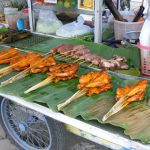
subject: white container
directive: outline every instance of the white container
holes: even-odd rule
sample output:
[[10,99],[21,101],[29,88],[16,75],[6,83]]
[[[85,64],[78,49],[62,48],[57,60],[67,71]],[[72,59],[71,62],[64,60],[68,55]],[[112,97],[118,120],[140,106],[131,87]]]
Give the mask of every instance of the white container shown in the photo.
[[150,12],[149,15],[145,21],[142,29],[141,32],[139,39],[140,39],[140,44],[145,46],[150,47]]
[[4,14],[7,15],[12,14],[16,14],[18,12],[18,8],[5,7],[4,10]]
[[140,22],[125,22],[114,20],[114,25],[115,39],[118,40],[122,40],[123,39],[123,35],[127,32],[136,31],[136,32],[140,32],[142,28],[144,21]]
[[140,38],[139,37],[140,41],[140,45],[137,46],[141,49],[141,63],[142,67],[141,70],[143,74],[148,75],[150,76],[150,12],[149,15],[145,21],[143,27],[141,31]]

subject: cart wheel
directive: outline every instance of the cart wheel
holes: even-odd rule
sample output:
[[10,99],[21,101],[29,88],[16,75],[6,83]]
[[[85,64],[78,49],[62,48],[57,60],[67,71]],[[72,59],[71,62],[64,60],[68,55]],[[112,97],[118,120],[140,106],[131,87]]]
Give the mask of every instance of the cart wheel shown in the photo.
[[26,150],[63,150],[63,148],[65,144],[65,130],[62,124],[52,119],[46,117],[40,113],[37,112],[19,105],[7,99],[3,98],[1,102],[1,119],[2,125],[7,135],[11,138],[10,140],[20,148]]

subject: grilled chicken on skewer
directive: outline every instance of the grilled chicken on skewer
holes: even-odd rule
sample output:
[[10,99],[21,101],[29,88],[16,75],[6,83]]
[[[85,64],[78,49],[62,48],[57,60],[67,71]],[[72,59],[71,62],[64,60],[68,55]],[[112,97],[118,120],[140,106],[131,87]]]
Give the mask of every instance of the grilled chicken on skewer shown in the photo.
[[79,83],[77,87],[79,91],[78,91],[70,98],[63,103],[62,103],[57,106],[58,108],[58,110],[60,110],[81,96],[85,94],[89,96],[92,96],[93,94],[97,94],[101,93],[110,89],[112,89],[113,85],[111,83],[111,75],[110,77],[106,71],[100,71],[98,72],[91,72],[85,75],[82,75],[79,80]]
[[19,54],[19,50],[15,48],[9,48],[8,50],[4,50],[0,51],[0,64],[6,63],[5,62],[5,60],[7,64],[8,60]]
[[55,65],[56,63],[56,62],[53,57],[54,56],[48,55],[44,56],[46,57],[35,59],[37,60],[31,60],[30,63],[31,63],[30,66],[31,67],[29,67],[23,71],[16,75],[1,83],[1,87],[4,86],[5,86],[16,81],[17,80],[18,80],[30,74],[35,73],[44,72],[48,71],[49,67]]
[[79,66],[78,63],[74,63],[70,64],[60,64],[50,67],[49,71],[51,72],[48,73],[48,77],[43,81],[32,87],[26,91],[24,93],[26,94],[30,92],[46,85],[52,82],[57,83],[57,82],[67,80],[78,77],[77,71]]
[[30,66],[31,61],[35,60],[33,61],[35,61],[39,58],[41,58],[41,55],[36,53],[27,53],[25,54],[21,54],[10,60],[10,66],[6,67],[2,69],[0,69],[0,75],[1,77],[13,71],[13,70],[18,71],[24,70],[28,67]]
[[147,80],[142,80],[137,83],[133,85],[129,86],[125,86],[124,88],[118,88],[116,94],[116,98],[117,102],[116,103],[110,110],[103,118],[102,120],[104,121],[108,119],[108,118],[121,110],[125,107],[130,103],[134,101],[140,101],[144,99],[144,97],[146,89],[148,82]]
[[11,59],[19,58],[17,57],[21,55],[19,54],[16,55],[10,58],[6,59],[0,60],[0,64],[8,64],[13,60]]
[[47,72],[51,66],[56,65],[56,62],[53,56],[49,56],[46,58],[42,58],[38,60],[40,62],[36,64],[35,64],[34,60],[33,63],[31,60],[31,66],[30,64],[31,70],[30,68],[30,73],[38,73],[43,72],[41,73],[46,72]]

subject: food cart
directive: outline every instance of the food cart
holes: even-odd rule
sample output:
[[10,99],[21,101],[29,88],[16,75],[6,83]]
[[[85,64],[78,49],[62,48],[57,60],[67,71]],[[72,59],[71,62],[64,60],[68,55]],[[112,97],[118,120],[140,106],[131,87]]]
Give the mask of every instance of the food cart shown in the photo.
[[[36,74],[34,75],[30,75],[6,86],[0,88],[0,94],[2,99],[1,104],[1,118],[7,132],[19,147],[26,149],[46,149],[59,150],[63,147],[66,135],[62,126],[61,122],[65,124],[67,130],[92,141],[112,149],[127,149],[148,150],[150,149],[149,140],[149,134],[148,130],[149,126],[149,122],[147,122],[147,130],[142,129],[142,132],[129,132],[132,128],[128,121],[123,120],[128,120],[128,116],[123,114],[129,111],[133,116],[135,120],[133,127],[137,126],[146,119],[141,117],[142,113],[142,110],[149,114],[149,103],[140,103],[136,102],[129,107],[122,113],[125,118],[119,123],[115,118],[103,125],[101,113],[103,114],[113,105],[108,102],[109,108],[105,104],[106,101],[113,101],[109,93],[102,95],[101,100],[98,100],[98,96],[92,98],[84,97],[67,107],[61,111],[58,111],[56,107],[59,102],[66,99],[67,97],[72,95],[76,90],[77,80],[73,78],[73,82],[65,81],[57,86],[53,84],[50,87],[49,85],[30,94],[26,95],[23,93],[26,89],[45,78],[45,75],[41,74]],[[34,32],[29,38],[3,45],[1,45],[1,49],[4,48],[8,49],[11,46],[19,48],[21,52],[37,52],[46,55],[49,51],[49,50],[54,48],[61,44],[72,44],[79,45],[83,44],[89,48],[92,52],[107,58],[111,58],[113,54],[124,56],[131,60],[133,66],[138,68],[140,66],[139,49],[134,47],[116,49],[100,44],[91,43],[73,39],[64,39],[53,36],[48,36],[48,37],[35,33],[33,28],[30,29]],[[113,71],[108,71],[110,75],[115,77],[119,84],[123,82],[134,82],[138,80],[145,79],[149,81],[149,78],[145,77],[134,76]],[[102,14],[101,8],[102,2],[96,0],[95,18],[98,18],[98,23],[95,24],[96,35],[95,42],[98,43],[102,40],[101,34],[102,28],[100,21]],[[100,71],[101,69],[96,66],[92,66],[87,63],[82,63],[80,72],[93,71]],[[32,8],[31,1],[29,1],[31,27],[34,27],[32,17]],[[17,74],[16,71],[0,80],[2,82]],[[103,106],[100,108],[107,108],[94,113],[94,108],[96,105]],[[136,119],[135,113],[132,107],[141,113]],[[62,59],[69,63],[72,60],[65,60],[62,56]],[[131,57],[135,55],[135,58]],[[147,115],[147,119],[150,119]],[[104,101],[104,103],[100,103]]]

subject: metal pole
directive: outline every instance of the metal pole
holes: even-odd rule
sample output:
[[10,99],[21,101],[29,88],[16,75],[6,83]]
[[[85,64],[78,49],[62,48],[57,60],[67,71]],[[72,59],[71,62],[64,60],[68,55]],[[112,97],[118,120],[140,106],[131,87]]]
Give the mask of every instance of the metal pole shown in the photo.
[[117,7],[119,12],[121,8],[121,5],[119,4],[121,4],[120,1],[121,0],[117,0]]
[[33,32],[33,19],[32,8],[32,4],[31,0],[26,1],[28,2],[28,6],[29,14],[29,21],[30,27],[30,31]]
[[95,37],[95,41],[93,42],[97,43],[101,43],[102,41],[102,16],[103,6],[102,8],[103,4],[103,0],[95,0],[95,27],[94,31]]

